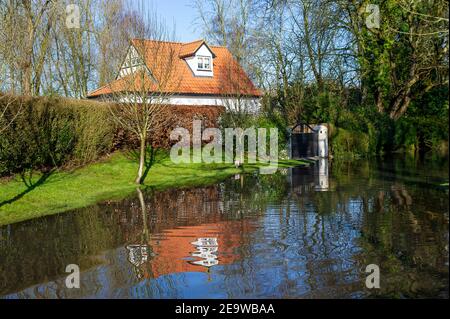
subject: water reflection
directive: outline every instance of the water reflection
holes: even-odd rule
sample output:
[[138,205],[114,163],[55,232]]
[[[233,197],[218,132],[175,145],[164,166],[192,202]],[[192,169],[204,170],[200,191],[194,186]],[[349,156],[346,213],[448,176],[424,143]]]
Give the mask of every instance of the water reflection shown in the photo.
[[[290,298],[448,297],[448,201],[446,192],[431,185],[448,175],[441,163],[436,167],[403,160],[391,162],[330,163],[321,160],[309,168],[297,168],[267,176],[243,175],[209,187],[153,192],[136,191],[136,196],[119,202],[107,202],[71,213],[58,215],[0,228],[0,296],[11,298],[257,298],[265,297]],[[379,264],[382,275],[381,290],[367,290],[364,285],[366,264]],[[78,264],[82,270],[80,290],[70,290],[64,287],[66,264]]]
[[300,193],[304,192],[317,191],[329,191],[329,166],[328,159],[322,158],[312,163],[310,166],[304,167],[300,167],[292,168],[288,170],[288,181],[292,189]]
[[328,159],[326,158],[320,158],[314,165],[315,171],[314,169],[314,174],[316,178],[315,189],[317,191],[328,191],[329,187],[329,178]]
[[191,254],[195,257],[202,259],[191,262],[196,265],[200,265],[208,268],[219,264],[217,254],[219,246],[217,238],[198,238],[197,241],[191,243],[196,247],[196,251]]
[[128,260],[135,268],[136,275],[139,280],[143,275],[140,269],[140,267],[148,261],[148,257],[149,255],[148,251],[149,249],[148,245],[140,245],[136,244],[134,245],[127,245],[126,248],[128,251]]

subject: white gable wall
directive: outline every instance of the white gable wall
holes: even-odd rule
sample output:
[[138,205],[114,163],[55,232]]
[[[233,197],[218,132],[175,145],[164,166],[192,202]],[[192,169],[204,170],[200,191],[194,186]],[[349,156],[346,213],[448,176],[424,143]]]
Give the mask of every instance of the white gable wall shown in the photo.
[[137,51],[134,46],[131,45],[128,50],[128,52],[123,64],[120,69],[117,79],[119,79],[136,71],[143,68],[144,64]]

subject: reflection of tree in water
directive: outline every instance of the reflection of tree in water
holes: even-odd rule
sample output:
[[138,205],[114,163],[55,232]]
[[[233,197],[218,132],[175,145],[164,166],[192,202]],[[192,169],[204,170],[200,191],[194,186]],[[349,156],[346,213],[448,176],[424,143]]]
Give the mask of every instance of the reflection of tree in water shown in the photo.
[[97,205],[92,207],[87,211],[78,213],[70,213],[32,220],[27,222],[0,227],[0,295],[23,289],[37,283],[58,278],[65,274],[65,267],[69,264],[78,264],[82,270],[90,268],[105,262],[98,254],[108,248],[118,246],[122,241],[120,234],[112,232],[108,220],[104,215],[101,207]]
[[[282,268],[276,273],[281,277],[272,279],[274,287],[271,291],[279,291],[273,295],[299,296],[302,292],[301,286],[310,288],[303,291],[311,296],[347,296],[345,292],[358,291],[363,295],[397,296],[437,295],[448,288],[448,202],[443,199],[442,193],[432,188],[413,187],[405,185],[403,176],[392,175],[389,180],[382,179],[368,161],[361,165],[347,164],[335,169],[330,182],[333,192],[315,192],[312,187],[306,192],[284,192],[283,185],[276,187],[277,176],[249,178],[248,183],[257,194],[259,185],[265,184],[265,189],[276,189],[277,201],[267,207],[267,212],[277,210],[277,219],[267,218],[265,229],[270,228],[271,232],[255,232],[252,242],[270,242],[274,248],[263,252],[272,256],[272,260],[263,258],[250,245],[243,252],[246,258],[239,268],[239,273],[249,273],[249,269],[264,269],[278,259]],[[373,262],[380,265],[385,277],[385,284],[380,291],[369,291],[364,288],[365,266]],[[258,291],[262,279],[250,276],[242,277],[241,290]],[[230,293],[238,291],[233,285],[237,269],[226,271]],[[305,259],[304,268],[292,255],[296,251],[299,259]],[[293,267],[299,268],[299,273],[292,272]],[[253,196],[247,193],[247,200]],[[298,284],[306,279],[304,285]],[[266,296],[272,292],[265,291]]]
[[[414,200],[421,197],[418,192],[424,192],[429,195],[432,202],[437,191],[411,188],[407,189],[402,183],[393,183],[389,190],[383,192],[379,191],[376,198],[376,204],[364,213],[364,223],[362,227],[360,244],[365,249],[367,263],[374,263],[380,265],[381,273],[388,273],[380,290],[373,291],[372,294],[387,297],[413,297],[417,295],[435,297],[448,286],[448,268],[444,265],[448,264],[448,208],[431,205],[426,208],[415,204]],[[443,213],[446,209],[447,213]]]
[[[363,250],[353,258],[362,268],[371,263],[379,264],[385,276],[381,290],[365,291],[370,294],[393,297],[423,295],[427,293],[431,296],[436,295],[448,286],[448,269],[444,266],[448,261],[448,202],[442,201],[442,194],[429,185],[425,188],[416,186],[417,182],[401,175],[405,167],[397,167],[401,173],[396,173],[396,167],[392,168],[389,179],[377,175],[387,173],[370,166],[368,161],[362,166],[347,164],[347,168],[335,170],[333,176],[335,186],[338,192],[322,194],[315,193],[311,198],[317,211],[323,214],[338,213],[349,218],[345,221],[357,230],[360,234],[354,237]],[[351,185],[356,180],[361,180],[364,184]],[[356,213],[360,215],[358,219],[351,218]],[[383,167],[390,165],[383,163]]]
[[144,276],[141,268],[149,261],[149,256],[152,257],[151,247],[149,244],[149,235],[147,217],[147,211],[144,196],[141,189],[138,187],[136,190],[137,192],[140,206],[142,219],[142,233],[140,241],[136,243],[127,245],[126,248],[128,252],[128,261],[134,266],[134,270],[138,279],[140,279]]

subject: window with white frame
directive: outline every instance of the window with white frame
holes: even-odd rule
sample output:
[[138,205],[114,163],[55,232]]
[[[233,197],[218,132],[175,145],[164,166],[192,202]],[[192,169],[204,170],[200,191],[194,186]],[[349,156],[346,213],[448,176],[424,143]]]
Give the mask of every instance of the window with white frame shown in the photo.
[[198,70],[211,70],[211,58],[209,57],[198,57]]

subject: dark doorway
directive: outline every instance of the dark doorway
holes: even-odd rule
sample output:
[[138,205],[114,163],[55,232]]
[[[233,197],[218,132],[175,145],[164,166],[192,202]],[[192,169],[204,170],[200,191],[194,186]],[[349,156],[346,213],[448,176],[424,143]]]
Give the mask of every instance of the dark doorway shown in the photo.
[[292,133],[291,138],[292,158],[295,159],[310,157],[314,157],[318,155],[318,137],[317,133]]

